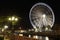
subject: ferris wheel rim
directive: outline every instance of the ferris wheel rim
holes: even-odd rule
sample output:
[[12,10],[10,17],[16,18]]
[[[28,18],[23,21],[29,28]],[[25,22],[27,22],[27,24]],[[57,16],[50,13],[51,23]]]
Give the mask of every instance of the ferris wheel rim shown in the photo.
[[52,8],[48,5],[44,3],[38,3],[34,4],[30,10],[29,14],[29,18],[32,26],[35,28],[36,28],[32,21],[31,20],[31,15],[32,9],[38,5],[42,5],[47,7],[51,12],[53,17],[53,23],[51,27],[53,27],[55,20],[54,12],[53,12]]

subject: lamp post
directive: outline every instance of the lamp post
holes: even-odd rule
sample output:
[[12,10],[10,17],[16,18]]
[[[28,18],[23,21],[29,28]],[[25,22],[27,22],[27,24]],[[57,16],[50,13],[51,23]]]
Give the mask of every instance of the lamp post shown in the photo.
[[14,26],[15,24],[18,20],[18,18],[14,16],[10,17],[9,16],[8,20],[11,21],[12,25],[12,32],[14,32]]
[[9,39],[14,40],[13,36],[14,38],[14,26],[17,21],[18,21],[18,17],[14,16],[10,17],[8,19],[12,24],[11,36],[11,38]]

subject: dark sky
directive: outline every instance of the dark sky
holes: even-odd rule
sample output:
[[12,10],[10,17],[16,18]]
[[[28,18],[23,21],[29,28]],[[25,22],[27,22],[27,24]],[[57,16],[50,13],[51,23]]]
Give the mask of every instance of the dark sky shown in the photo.
[[9,2],[5,1],[1,1],[0,4],[0,16],[2,16],[15,15],[19,16],[23,19],[22,20],[21,24],[24,25],[24,28],[31,28],[31,25],[29,21],[29,12],[32,6],[37,3],[40,2],[46,3],[47,4],[53,9],[55,16],[55,24],[60,24],[60,1],[58,0],[22,0],[18,1],[12,1],[14,2],[10,1]]

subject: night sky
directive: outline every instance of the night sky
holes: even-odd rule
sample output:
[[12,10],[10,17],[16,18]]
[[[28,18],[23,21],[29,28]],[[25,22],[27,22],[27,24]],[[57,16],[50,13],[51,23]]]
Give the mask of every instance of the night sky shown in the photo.
[[55,16],[55,24],[60,24],[60,5],[58,4],[60,4],[59,0],[22,0],[18,1],[12,1],[14,2],[10,1],[9,2],[5,1],[1,1],[0,4],[0,16],[9,16],[7,15],[11,16],[14,15],[18,16],[22,18],[21,22],[19,23],[21,27],[22,25],[22,28],[27,28],[25,29],[31,28],[32,28],[32,27],[29,20],[29,12],[32,6],[37,3],[42,2],[47,4],[53,9]]

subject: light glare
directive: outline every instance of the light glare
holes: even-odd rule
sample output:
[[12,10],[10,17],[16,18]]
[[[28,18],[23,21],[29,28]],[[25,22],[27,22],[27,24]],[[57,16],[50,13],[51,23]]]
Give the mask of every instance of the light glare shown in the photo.
[[16,18],[13,16],[12,19],[13,20]]
[[19,36],[23,36],[23,34],[19,34]]
[[2,33],[4,30],[5,29],[2,29]]
[[29,39],[31,36],[32,35],[29,35]]
[[20,32],[22,33],[26,31],[22,30]]
[[48,36],[47,38],[46,36],[46,40],[49,40]]
[[45,30],[48,31],[48,27],[46,27]]
[[38,39],[38,36],[36,35],[32,37]]
[[11,18],[8,19],[11,20]]
[[45,14],[42,15],[44,19],[46,16]]
[[18,18],[15,18],[15,21],[18,21]]
[[5,25],[4,28],[7,29],[8,27],[9,26]]

